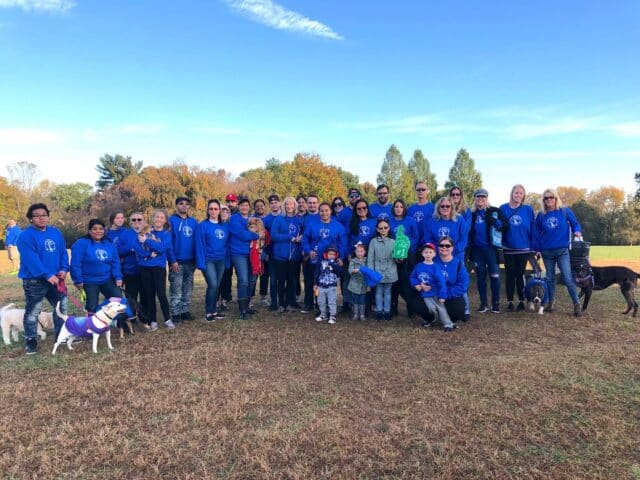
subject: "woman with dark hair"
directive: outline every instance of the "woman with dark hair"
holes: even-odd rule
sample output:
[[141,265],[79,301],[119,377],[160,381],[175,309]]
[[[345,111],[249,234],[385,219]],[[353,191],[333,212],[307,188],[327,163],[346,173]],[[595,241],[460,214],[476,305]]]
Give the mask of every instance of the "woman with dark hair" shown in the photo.
[[391,237],[396,238],[399,227],[402,226],[404,234],[410,239],[410,246],[408,255],[406,259],[396,259],[397,266],[398,280],[392,285],[391,315],[397,315],[398,311],[398,299],[400,294],[405,301],[407,306],[407,312],[409,317],[413,317],[413,312],[410,306],[411,287],[409,277],[416,263],[415,253],[417,248],[420,236],[417,223],[414,217],[408,215],[408,211],[405,203],[402,199],[398,199],[393,202],[392,209],[392,214],[389,220],[391,231]]
[[509,202],[501,205],[500,209],[506,217],[510,227],[503,236],[503,248],[505,263],[506,282],[507,310],[511,312],[514,311],[514,293],[517,292],[519,302],[517,306],[517,311],[524,311],[524,278],[526,266],[531,254],[533,239],[535,214],[531,206],[523,204],[526,196],[524,186],[518,184],[512,188]]
[[538,214],[535,220],[534,235],[534,246],[539,255],[541,254],[545,267],[547,284],[549,288],[549,303],[547,307],[547,312],[555,310],[555,278],[556,266],[560,269],[562,277],[574,306],[574,314],[577,318],[582,316],[582,311],[574,278],[571,269],[569,250],[572,237],[582,239],[581,227],[574,213],[568,207],[563,207],[562,202],[555,191],[547,188],[542,194],[542,210]]
[[117,248],[120,241],[120,236],[126,231],[126,227],[124,227],[125,220],[126,218],[124,213],[121,209],[110,214],[109,218],[110,228],[105,232],[107,237],[115,244]]
[[[471,220],[471,210],[466,204],[463,191],[460,186],[454,186],[449,189],[448,196],[451,200],[456,210],[457,214],[461,216],[467,223],[469,229]],[[456,255],[460,256],[461,252],[457,251]]]
[[465,310],[465,296],[467,292],[469,284],[469,276],[462,258],[455,254],[455,248],[453,239],[449,236],[445,236],[440,238],[437,244],[438,248],[438,255],[435,261],[446,281],[447,293],[447,298],[445,302],[445,306],[450,318],[454,322],[468,320]]
[[84,290],[86,297],[85,307],[89,315],[94,314],[98,306],[100,292],[105,298],[114,297],[122,297],[121,288],[123,284],[119,254],[115,245],[105,234],[105,223],[99,219],[93,219],[89,221],[87,235],[77,240],[71,247],[71,261],[70,270],[73,283],[80,290]]
[[349,226],[349,244],[350,250],[359,242],[368,247],[370,241],[375,235],[376,221],[370,213],[368,202],[364,199],[359,199],[354,206],[354,214],[351,219]]
[[222,222],[220,216],[220,202],[215,199],[208,201],[207,210],[207,218],[198,224],[195,234],[196,252],[196,267],[202,271],[207,284],[205,299],[205,318],[209,323],[225,317],[217,308],[218,291],[224,272],[228,249],[229,235],[227,225]]
[[338,196],[334,197],[331,203],[331,207],[332,217],[336,218],[339,221],[344,225],[343,220],[343,213],[345,213],[345,208],[346,204],[342,197]]

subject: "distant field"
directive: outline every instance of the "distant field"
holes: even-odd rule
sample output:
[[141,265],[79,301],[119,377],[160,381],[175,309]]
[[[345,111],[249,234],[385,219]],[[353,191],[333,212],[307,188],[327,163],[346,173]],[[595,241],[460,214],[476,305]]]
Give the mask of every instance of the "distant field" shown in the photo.
[[630,268],[637,272],[640,272],[640,246],[592,246],[591,249],[590,257],[593,264],[598,266],[611,265],[622,265]]

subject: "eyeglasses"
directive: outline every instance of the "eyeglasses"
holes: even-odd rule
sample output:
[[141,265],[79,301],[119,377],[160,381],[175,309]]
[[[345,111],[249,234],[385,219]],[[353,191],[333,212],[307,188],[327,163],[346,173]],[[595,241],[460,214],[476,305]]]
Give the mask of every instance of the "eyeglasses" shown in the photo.
[[217,207],[209,207],[208,210],[211,211],[215,210],[219,210],[219,208]]
[[546,196],[548,197],[543,197],[543,198],[545,201],[550,200],[555,200],[555,197],[553,196]]
[[453,197],[460,197],[461,195],[461,193],[457,192],[453,193],[450,193],[450,196]]
[[381,226],[377,227],[377,230],[387,230],[391,227],[387,226]]
[[452,244],[440,244],[438,245],[440,248],[444,248],[449,249],[447,248],[452,248]]
[[47,214],[42,214],[40,215],[32,215],[32,218],[46,218],[50,216]]
[[388,197],[389,193],[387,192],[378,192],[377,195],[379,196],[383,195],[387,195]]
[[365,206],[361,207],[357,207],[356,210],[359,211],[366,211],[367,209],[367,207],[363,207]]
[[416,192],[423,192],[427,190],[426,188],[416,188]]
[[131,218],[131,221],[134,222],[140,222],[144,220],[141,218]]
[[447,209],[451,208],[451,205],[440,205],[439,208],[443,209]]

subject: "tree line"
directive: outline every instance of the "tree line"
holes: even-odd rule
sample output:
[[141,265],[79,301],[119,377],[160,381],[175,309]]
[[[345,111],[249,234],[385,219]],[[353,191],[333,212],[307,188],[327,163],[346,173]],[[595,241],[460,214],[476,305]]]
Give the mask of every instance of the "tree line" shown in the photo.
[[[52,212],[52,222],[62,230],[69,242],[86,233],[87,220],[96,217],[106,219],[115,209],[129,213],[137,209],[149,214],[155,208],[172,209],[176,196],[186,195],[191,198],[194,215],[199,218],[204,216],[207,201],[211,198],[223,199],[228,193],[247,196],[252,199],[267,198],[269,194],[292,195],[315,193],[322,199],[329,200],[337,196],[345,197],[349,188],[356,187],[369,202],[375,201],[375,184],[360,181],[359,176],[340,167],[326,164],[317,153],[298,153],[289,162],[270,157],[263,167],[248,170],[235,177],[222,168],[202,168],[179,162],[160,167],[144,166],[142,161],[134,161],[130,156],[104,154],[95,166],[99,176],[95,186],[81,182],[57,184],[45,179],[40,181],[37,165],[25,161],[8,166],[8,177],[0,177],[0,233],[2,237],[8,220],[14,218],[24,226],[24,215],[30,203],[46,202]],[[564,204],[572,208],[582,223],[587,239],[597,245],[632,245],[640,242],[640,173],[635,173],[637,189],[634,195],[626,196],[624,191],[614,186],[605,186],[593,191],[570,186],[558,186],[558,193]],[[441,189],[428,159],[420,149],[415,149],[407,163],[396,145],[391,145],[385,153],[376,182],[390,186],[393,198],[403,198],[410,204],[415,198],[414,185],[418,180],[427,182],[433,200],[446,193],[451,186],[460,186],[470,202],[472,192],[482,186],[482,176],[470,154],[464,148],[458,151]],[[537,210],[540,205],[540,193],[528,191],[526,201]]]

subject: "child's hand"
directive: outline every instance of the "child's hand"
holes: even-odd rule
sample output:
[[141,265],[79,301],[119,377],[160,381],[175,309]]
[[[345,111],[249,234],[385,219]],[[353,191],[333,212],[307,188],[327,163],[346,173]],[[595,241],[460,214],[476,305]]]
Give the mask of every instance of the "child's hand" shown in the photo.
[[442,298],[441,299],[440,297],[439,302],[444,304],[446,301],[446,299]]
[[357,268],[355,269],[354,269],[352,273],[355,274],[360,272],[361,271]]

